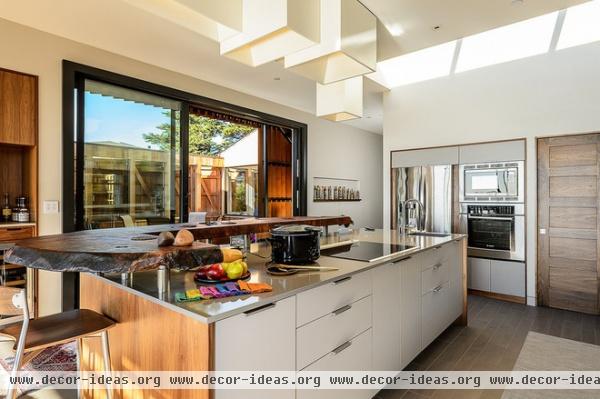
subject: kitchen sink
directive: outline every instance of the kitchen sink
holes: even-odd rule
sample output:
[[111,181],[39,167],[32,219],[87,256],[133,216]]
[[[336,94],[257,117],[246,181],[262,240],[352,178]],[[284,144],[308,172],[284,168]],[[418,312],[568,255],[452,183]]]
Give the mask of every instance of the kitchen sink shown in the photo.
[[431,232],[412,232],[407,235],[412,236],[418,236],[437,237],[447,237],[451,235],[452,234],[447,233]]

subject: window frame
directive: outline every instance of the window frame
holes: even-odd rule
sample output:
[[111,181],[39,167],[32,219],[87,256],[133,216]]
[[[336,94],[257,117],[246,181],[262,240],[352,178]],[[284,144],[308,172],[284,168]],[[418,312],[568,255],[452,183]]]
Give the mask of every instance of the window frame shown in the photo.
[[[181,151],[180,156],[182,172],[189,163],[189,124],[190,106],[201,108],[238,117],[266,125],[280,126],[292,130],[295,136],[293,148],[293,193],[295,193],[293,204],[293,212],[295,216],[307,215],[307,124],[246,108],[128,76],[65,60],[62,63],[63,79],[62,119],[63,123],[63,186],[62,229],[63,233],[81,230],[83,226],[83,193],[81,189],[83,182],[83,173],[75,173],[83,170],[84,154],[84,107],[76,104],[84,105],[84,94],[83,85],[86,79],[94,80],[152,94],[181,102],[180,129]],[[188,180],[183,177],[180,181],[181,196],[180,197],[181,221],[187,220],[188,208]]]

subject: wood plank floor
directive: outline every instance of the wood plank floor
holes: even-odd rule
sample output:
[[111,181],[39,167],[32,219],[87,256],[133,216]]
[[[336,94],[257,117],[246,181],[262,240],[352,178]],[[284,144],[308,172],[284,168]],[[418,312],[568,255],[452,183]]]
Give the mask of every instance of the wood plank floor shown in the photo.
[[[512,370],[527,335],[529,331],[600,345],[600,317],[544,307],[533,307],[476,296],[469,296],[468,316],[470,324],[466,327],[451,326],[416,358],[405,370],[450,370]],[[381,390],[375,399],[497,399],[502,396],[503,390]]]

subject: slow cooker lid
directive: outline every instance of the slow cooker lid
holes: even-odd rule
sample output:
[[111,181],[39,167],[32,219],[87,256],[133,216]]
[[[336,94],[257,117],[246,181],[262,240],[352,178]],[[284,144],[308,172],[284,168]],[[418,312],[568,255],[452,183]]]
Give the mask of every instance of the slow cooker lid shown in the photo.
[[271,233],[275,235],[300,235],[309,233],[314,232],[320,232],[321,228],[313,226],[307,225],[284,225],[271,230]]

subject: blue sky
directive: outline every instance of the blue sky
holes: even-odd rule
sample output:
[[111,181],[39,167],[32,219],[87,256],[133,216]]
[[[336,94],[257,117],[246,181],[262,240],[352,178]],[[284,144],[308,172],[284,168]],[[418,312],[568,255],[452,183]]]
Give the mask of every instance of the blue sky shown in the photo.
[[[170,118],[162,114],[163,109],[157,107],[125,101],[86,92],[85,97],[85,134],[86,142],[108,141],[121,142],[145,148],[151,147],[143,139],[143,134],[157,131],[156,127],[163,123],[168,122]],[[150,148],[157,148],[155,145]]]

